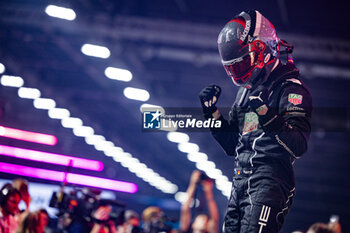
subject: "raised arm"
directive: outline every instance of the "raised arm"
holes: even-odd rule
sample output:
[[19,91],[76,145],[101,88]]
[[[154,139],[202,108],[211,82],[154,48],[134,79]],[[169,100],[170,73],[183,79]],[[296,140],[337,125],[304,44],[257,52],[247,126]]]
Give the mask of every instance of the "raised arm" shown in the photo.
[[209,213],[208,231],[208,233],[218,233],[219,219],[219,215],[217,205],[214,198],[213,191],[213,181],[211,180],[203,180],[202,183],[203,188],[208,207]]
[[182,204],[181,208],[180,219],[180,231],[183,232],[187,232],[190,226],[192,216],[191,215],[191,211],[190,206],[193,201],[197,185],[198,184],[200,180],[201,172],[197,170],[194,170],[191,176],[190,183],[187,190],[187,197],[186,201]]

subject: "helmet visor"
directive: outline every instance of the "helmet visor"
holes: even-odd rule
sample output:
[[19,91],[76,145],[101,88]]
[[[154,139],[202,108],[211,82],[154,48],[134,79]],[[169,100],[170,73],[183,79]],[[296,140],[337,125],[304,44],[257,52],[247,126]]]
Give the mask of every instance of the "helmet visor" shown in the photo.
[[249,52],[249,53],[238,58],[228,61],[222,62],[225,69],[229,77],[230,76],[233,80],[233,81],[239,85],[241,85],[245,83],[249,77],[248,73],[251,71],[254,66],[255,62],[255,57],[256,53],[254,52]]

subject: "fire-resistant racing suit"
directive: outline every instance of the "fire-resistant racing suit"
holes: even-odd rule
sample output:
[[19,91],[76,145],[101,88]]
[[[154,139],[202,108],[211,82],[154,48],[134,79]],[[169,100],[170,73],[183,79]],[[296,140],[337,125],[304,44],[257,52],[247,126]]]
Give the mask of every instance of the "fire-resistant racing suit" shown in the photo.
[[[254,90],[240,87],[235,101],[230,112],[228,121],[221,115],[218,120],[222,120],[222,127],[218,129],[212,129],[211,133],[228,155],[235,156],[235,164],[231,195],[224,223],[224,229],[225,233],[279,232],[291,204],[295,191],[295,181],[293,167],[293,162],[306,152],[311,128],[310,124],[312,109],[312,101],[311,96],[304,83],[300,80],[298,71],[292,63],[285,65],[279,64],[269,77],[267,82],[262,85],[267,88],[269,94],[268,103],[268,108],[274,108],[277,114],[263,125],[259,124],[259,115],[249,106],[249,96]],[[266,127],[266,126],[275,124],[273,127]],[[280,123],[275,125],[279,118]]]

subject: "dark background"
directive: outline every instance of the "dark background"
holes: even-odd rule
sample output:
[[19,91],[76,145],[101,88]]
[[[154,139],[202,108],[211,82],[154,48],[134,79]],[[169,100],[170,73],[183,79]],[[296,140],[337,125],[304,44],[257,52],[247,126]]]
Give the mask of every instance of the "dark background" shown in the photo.
[[[295,45],[294,59],[312,94],[315,107],[349,107],[350,69],[350,37],[346,1],[290,1],[280,0],[258,1],[156,0],[152,1],[140,0],[93,0],[51,1],[49,3],[73,8],[78,16],[73,22],[50,17],[44,11],[49,1],[2,0],[0,4],[0,62],[6,66],[6,74],[22,76],[26,86],[40,89],[43,97],[55,99],[58,107],[68,108],[73,116],[82,118],[85,124],[94,128],[96,133],[103,135],[161,175],[177,185],[182,192],[186,191],[190,175],[195,168],[194,164],[186,159],[186,154],[177,150],[176,144],[168,141],[165,132],[155,133],[145,133],[141,131],[141,115],[139,109],[142,102],[125,99],[123,89],[128,86],[149,90],[151,97],[148,103],[169,107],[199,107],[198,93],[206,84],[215,83],[224,89],[218,106],[229,107],[232,103],[237,89],[226,75],[220,63],[216,46],[217,35],[225,23],[242,10],[257,9],[275,25],[279,37]],[[294,164],[297,183],[297,193],[282,232],[291,232],[297,229],[304,230],[316,221],[328,222],[330,215],[339,214],[344,233],[350,231],[349,200],[350,196],[349,165],[350,138],[347,121],[344,128],[333,130],[322,130],[322,125],[332,125],[339,119],[325,116],[312,133],[307,154]],[[174,200],[174,195],[164,193],[154,188],[114,161],[85,143],[83,138],[75,137],[70,129],[62,128],[60,121],[48,118],[47,111],[35,109],[31,100],[18,98],[16,88],[0,86],[0,97],[6,113],[0,119],[1,125],[26,130],[57,135],[58,143],[53,147],[1,138],[0,143],[15,146],[59,153],[99,160],[106,166],[103,172],[91,174],[109,178],[134,182],[139,186],[139,191],[134,195],[115,193],[118,199],[127,202],[129,207],[140,211],[148,205],[161,205],[170,216],[178,219],[180,205]],[[227,157],[207,132],[189,133],[191,139],[228,178],[232,176],[233,160]],[[133,79],[129,84],[108,79],[104,75],[104,70],[108,65],[128,69],[133,73]],[[83,55],[79,50],[84,43],[104,45],[111,50],[111,57],[106,60]],[[228,200],[220,191],[214,190],[222,218]],[[0,161],[23,164],[23,161],[0,157]],[[24,162],[30,166],[42,167],[40,163]],[[0,173],[1,178],[13,178],[14,176]],[[50,167],[57,170],[64,170],[63,167]]]

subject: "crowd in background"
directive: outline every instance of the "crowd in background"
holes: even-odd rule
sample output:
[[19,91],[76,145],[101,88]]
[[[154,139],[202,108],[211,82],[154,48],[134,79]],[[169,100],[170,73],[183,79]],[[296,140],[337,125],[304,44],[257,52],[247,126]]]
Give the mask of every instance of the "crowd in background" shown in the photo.
[[[95,210],[91,212],[89,221],[79,213],[79,216],[73,216],[69,211],[60,215],[58,223],[56,225],[48,227],[49,221],[49,217],[48,213],[45,209],[41,209],[31,212],[29,210],[31,199],[28,189],[28,181],[22,178],[16,179],[11,183],[7,183],[0,189],[0,233],[57,233],[61,232],[74,233],[154,233],[162,232],[171,233],[219,233],[219,214],[213,193],[213,181],[202,173],[196,170],[192,174],[187,191],[187,198],[182,204],[179,219],[179,225],[175,226],[168,222],[165,214],[161,208],[154,206],[147,207],[142,213],[141,216],[136,212],[132,210],[125,210],[121,212],[121,216],[112,216],[112,207],[107,204],[99,205]],[[329,223],[315,223],[308,229],[306,233],[341,233],[341,229],[339,221],[332,221]],[[200,213],[193,219],[191,207],[195,206],[195,194],[200,185],[205,197],[208,213]],[[19,210],[18,205],[22,200],[27,207],[23,210]],[[100,193],[94,193],[97,198]],[[292,233],[303,233],[298,231]]]

